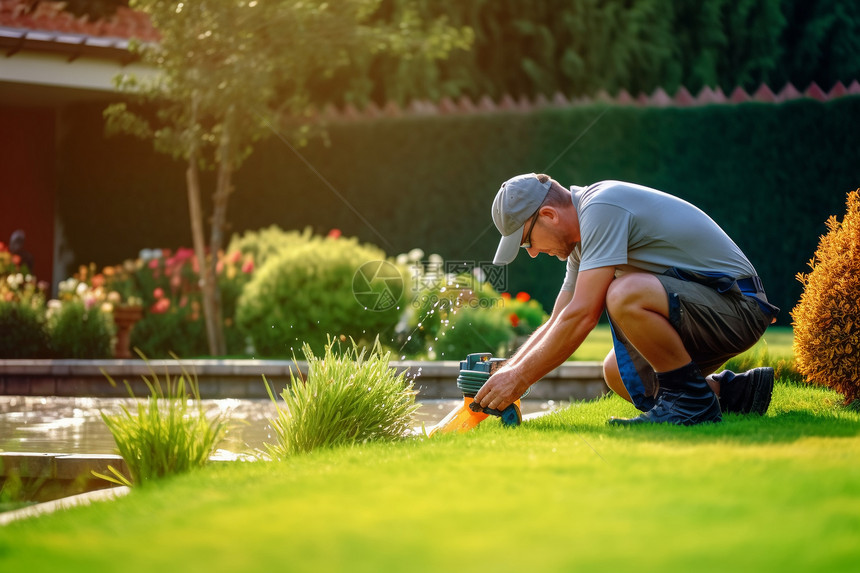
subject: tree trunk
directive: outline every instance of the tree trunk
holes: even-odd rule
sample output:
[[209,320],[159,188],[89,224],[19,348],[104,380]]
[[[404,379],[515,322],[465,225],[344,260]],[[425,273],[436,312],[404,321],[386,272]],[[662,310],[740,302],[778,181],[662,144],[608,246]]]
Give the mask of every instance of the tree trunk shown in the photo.
[[[211,224],[210,251],[213,256],[213,270],[218,255],[222,250],[227,230],[227,220],[226,215],[229,196],[232,192],[232,179],[235,157],[235,148],[233,140],[233,132],[235,116],[235,107],[231,105],[227,110],[222,127],[219,151],[217,160],[219,166],[215,193],[213,197],[213,214]],[[217,345],[220,350],[219,355],[226,354],[226,345],[223,332],[223,320],[220,293],[220,289],[217,284],[217,278],[212,273],[215,280],[214,294],[216,303],[215,316],[219,327],[217,331]]]
[[[192,138],[190,144],[186,181],[187,186],[192,233],[192,238],[199,269],[200,284],[203,301],[203,312],[210,354],[214,356],[224,355],[222,322],[219,318],[221,314],[217,281],[215,275],[215,266],[217,259],[217,250],[211,259],[207,259],[199,176],[199,145],[196,139]],[[192,126],[197,124],[197,103],[196,98],[192,103]]]

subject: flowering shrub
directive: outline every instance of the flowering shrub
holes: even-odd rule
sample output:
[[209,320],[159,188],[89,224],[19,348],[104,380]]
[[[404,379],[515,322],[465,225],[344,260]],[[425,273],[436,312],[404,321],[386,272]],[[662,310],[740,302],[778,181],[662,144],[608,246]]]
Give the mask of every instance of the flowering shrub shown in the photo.
[[[485,278],[480,268],[474,268],[467,272],[447,273],[441,256],[431,254],[425,262],[424,252],[415,248],[408,253],[399,255],[396,262],[408,268],[411,278],[411,304],[407,305],[396,329],[396,345],[401,356],[411,356],[460,360],[469,352],[490,351],[495,352],[510,347],[518,336],[529,335],[548,318],[539,303],[522,291],[512,298],[509,293],[498,293]],[[452,331],[458,323],[461,330],[455,335]],[[466,329],[474,331],[467,335]],[[444,337],[448,342],[440,343]]]
[[49,351],[47,331],[45,325],[45,296],[46,284],[37,282],[34,276],[22,271],[19,256],[11,254],[5,244],[0,241],[0,358],[35,358],[46,357]]
[[860,309],[857,304],[860,299],[860,189],[848,193],[846,215],[841,223],[832,215],[827,222],[828,232],[821,237],[817,250],[809,263],[811,270],[808,274],[798,273],[797,278],[805,288],[798,305],[791,312],[794,329],[794,349],[796,368],[809,382],[829,387],[843,394],[848,402],[860,399]]
[[[145,355],[155,358],[167,357],[172,353],[183,357],[205,355],[209,353],[203,316],[202,295],[199,285],[200,266],[193,249],[181,248],[174,252],[169,250],[152,250],[143,252],[143,257],[114,268],[112,285],[124,284],[126,290],[138,293],[144,309],[144,315],[131,332],[131,346],[139,348]],[[236,301],[254,271],[253,257],[236,250],[227,255],[219,253],[216,269],[221,295],[223,326],[228,353],[237,354],[244,351],[246,341],[234,321]]]
[[515,297],[511,297],[510,293],[501,293],[500,296],[504,303],[503,305],[509,321],[516,335],[521,336],[526,336],[530,334],[539,327],[547,320],[548,316],[541,305],[537,301],[532,299],[528,293],[523,292],[519,292]]

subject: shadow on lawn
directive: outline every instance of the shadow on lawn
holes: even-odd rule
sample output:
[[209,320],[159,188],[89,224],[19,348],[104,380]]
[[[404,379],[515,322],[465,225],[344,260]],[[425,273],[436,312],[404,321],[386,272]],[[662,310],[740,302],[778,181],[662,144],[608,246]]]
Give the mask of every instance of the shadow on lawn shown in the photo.
[[695,443],[731,442],[741,444],[787,443],[810,437],[848,438],[860,435],[860,411],[825,400],[808,401],[795,404],[783,402],[772,406],[769,413],[764,416],[730,414],[724,415],[722,423],[693,426],[679,426],[662,424],[625,427],[608,425],[610,416],[633,417],[640,413],[616,397],[607,396],[592,402],[572,404],[570,408],[529,422],[528,426],[539,431],[557,431],[588,435],[599,435],[618,439]]
[[746,416],[733,414],[725,415],[722,423],[688,427],[683,426],[661,425],[626,427],[607,426],[599,431],[604,434],[615,438],[646,439],[695,443],[724,442],[728,441],[741,444],[785,443],[811,437],[847,438],[860,435],[860,425],[857,414],[843,409],[836,409],[832,412],[816,413],[805,410],[786,411],[764,416]]

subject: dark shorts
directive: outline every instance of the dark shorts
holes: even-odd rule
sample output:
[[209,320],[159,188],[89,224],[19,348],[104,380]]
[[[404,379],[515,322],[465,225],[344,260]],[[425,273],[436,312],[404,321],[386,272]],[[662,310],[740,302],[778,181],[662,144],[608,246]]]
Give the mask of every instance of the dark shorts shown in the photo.
[[[680,335],[687,351],[704,375],[714,373],[729,359],[747,350],[759,340],[771,322],[771,315],[763,311],[756,299],[741,293],[737,286],[723,293],[704,285],[664,275],[655,275],[661,282],[666,290],[669,304],[669,320]],[[623,382],[637,408],[646,412],[653,406],[658,387],[655,371],[630,343],[610,317],[616,358]]]

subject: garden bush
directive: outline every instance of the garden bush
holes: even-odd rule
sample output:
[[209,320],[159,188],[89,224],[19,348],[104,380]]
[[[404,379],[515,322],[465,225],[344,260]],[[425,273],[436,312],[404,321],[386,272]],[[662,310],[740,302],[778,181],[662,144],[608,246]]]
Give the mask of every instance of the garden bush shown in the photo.
[[0,358],[46,358],[49,354],[49,341],[44,318],[46,313],[42,304],[31,304],[14,301],[10,302],[0,301]]
[[[547,319],[547,315],[540,304],[523,291],[513,297],[508,293],[497,293],[479,270],[458,275],[434,273],[432,263],[429,269],[418,266],[413,262],[409,269],[421,288],[414,289],[413,299],[397,326],[397,343],[400,355],[448,359],[455,359],[463,349],[476,345],[483,349],[465,352],[489,351],[500,355],[514,349],[516,339],[528,336]],[[466,316],[472,325],[465,324],[473,333],[468,337],[464,331],[454,334],[452,326],[459,324]]]
[[827,222],[828,231],[821,237],[818,247],[809,263],[811,271],[797,276],[804,289],[799,302],[791,313],[794,323],[794,351],[797,370],[811,383],[826,386],[841,393],[848,403],[860,399],[860,290],[860,189],[848,193],[846,213],[841,223],[832,215]]
[[488,352],[498,357],[506,356],[508,348],[515,335],[509,316],[503,311],[503,307],[489,308],[471,304],[465,304],[450,311],[441,326],[434,348],[436,356],[445,360],[463,360],[469,353]]
[[51,355],[61,358],[86,359],[108,358],[112,356],[111,340],[115,330],[111,313],[103,311],[100,306],[87,307],[83,301],[72,301],[60,304],[48,313],[47,328],[50,340]]
[[[356,444],[372,441],[395,440],[407,435],[412,423],[412,414],[419,408],[415,402],[416,394],[404,371],[398,374],[389,366],[389,352],[384,352],[377,339],[369,352],[354,343],[341,353],[339,343],[328,340],[322,358],[316,357],[308,344],[303,345],[302,350],[308,365],[307,378],[303,380],[291,371],[291,385],[281,393],[285,408],[277,407],[278,417],[270,422],[278,440],[277,444],[265,444],[269,454],[277,459],[319,448]],[[271,389],[264,378],[270,398],[277,404]]]
[[302,231],[292,230],[286,231],[275,225],[253,231],[248,231],[241,235],[233,235],[227,249],[231,253],[238,251],[250,257],[258,267],[263,265],[271,257],[285,251],[304,245],[321,241],[323,237],[314,234],[311,228],[307,227]]
[[[377,247],[359,244],[358,239],[328,237],[320,240],[314,240],[271,256],[254,274],[239,299],[237,309],[237,323],[251,338],[256,356],[289,356],[306,342],[313,351],[320,352],[325,346],[329,335],[350,337],[363,344],[376,338],[390,339],[404,303],[403,293],[406,271],[386,261],[385,253]],[[375,273],[396,268],[395,276],[380,279]],[[357,297],[356,292],[367,292],[367,298]],[[366,276],[367,280],[363,286],[355,283]]]

